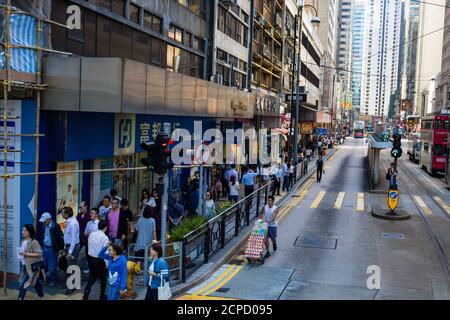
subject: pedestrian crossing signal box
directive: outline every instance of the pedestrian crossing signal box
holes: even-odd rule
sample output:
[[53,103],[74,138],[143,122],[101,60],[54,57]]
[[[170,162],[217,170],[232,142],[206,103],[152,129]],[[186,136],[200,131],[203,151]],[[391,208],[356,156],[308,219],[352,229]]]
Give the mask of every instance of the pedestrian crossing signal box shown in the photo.
[[399,195],[399,191],[397,190],[389,190],[388,197],[388,206],[392,213],[398,207]]

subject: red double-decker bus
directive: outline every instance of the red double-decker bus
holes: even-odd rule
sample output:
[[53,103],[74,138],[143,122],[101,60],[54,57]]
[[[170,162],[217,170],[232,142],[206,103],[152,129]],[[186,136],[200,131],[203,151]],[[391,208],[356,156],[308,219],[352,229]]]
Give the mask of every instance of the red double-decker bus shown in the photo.
[[422,143],[421,150],[420,163],[423,169],[424,169],[432,175],[441,174],[445,174],[446,162],[446,154],[448,146],[449,116],[447,115],[441,115],[422,118],[421,131],[421,137]]

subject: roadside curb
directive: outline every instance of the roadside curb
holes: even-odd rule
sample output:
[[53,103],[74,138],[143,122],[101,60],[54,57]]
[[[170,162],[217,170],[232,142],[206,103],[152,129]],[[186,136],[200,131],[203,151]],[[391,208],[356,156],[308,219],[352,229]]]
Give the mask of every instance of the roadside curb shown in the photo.
[[[213,263],[210,269],[203,275],[197,278],[191,282],[179,285],[172,288],[172,294],[174,297],[182,294],[198,285],[202,282],[210,277],[228,260],[243,246],[245,245],[251,232],[252,227],[250,224],[242,233],[242,239],[238,240],[238,243],[231,247],[223,257]],[[276,202],[277,205],[283,204],[288,199],[302,186],[315,174],[317,168],[315,168],[307,173],[301,180],[296,183],[293,188]],[[339,147],[334,147],[332,151],[328,153],[324,159],[326,163],[329,158],[339,150]]]
[[384,220],[396,221],[407,220],[411,218],[411,215],[407,212],[403,210],[396,210],[396,214],[394,215],[387,211],[389,210],[376,209],[372,209],[371,214],[373,217]]

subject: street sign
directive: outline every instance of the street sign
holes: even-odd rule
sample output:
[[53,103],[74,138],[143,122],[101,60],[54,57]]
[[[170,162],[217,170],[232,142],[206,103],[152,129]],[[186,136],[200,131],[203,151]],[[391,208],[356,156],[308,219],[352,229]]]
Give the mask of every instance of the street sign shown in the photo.
[[389,190],[388,197],[388,205],[391,211],[392,212],[397,208],[399,199],[399,191],[397,190]]
[[[286,98],[285,102],[297,101],[296,100],[296,94],[286,94]],[[307,94],[301,93],[303,94],[299,94],[299,101],[302,102],[306,102],[307,100]]]
[[315,128],[315,134],[318,136],[327,136],[327,129],[325,128]]

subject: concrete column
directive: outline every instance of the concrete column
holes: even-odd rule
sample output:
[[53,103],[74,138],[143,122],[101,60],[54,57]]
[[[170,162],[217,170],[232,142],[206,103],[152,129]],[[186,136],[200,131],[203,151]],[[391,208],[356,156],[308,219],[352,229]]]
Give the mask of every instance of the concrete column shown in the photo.
[[374,149],[374,163],[373,170],[374,175],[373,176],[373,180],[375,185],[378,185],[379,181],[379,167],[380,153],[380,149]]

